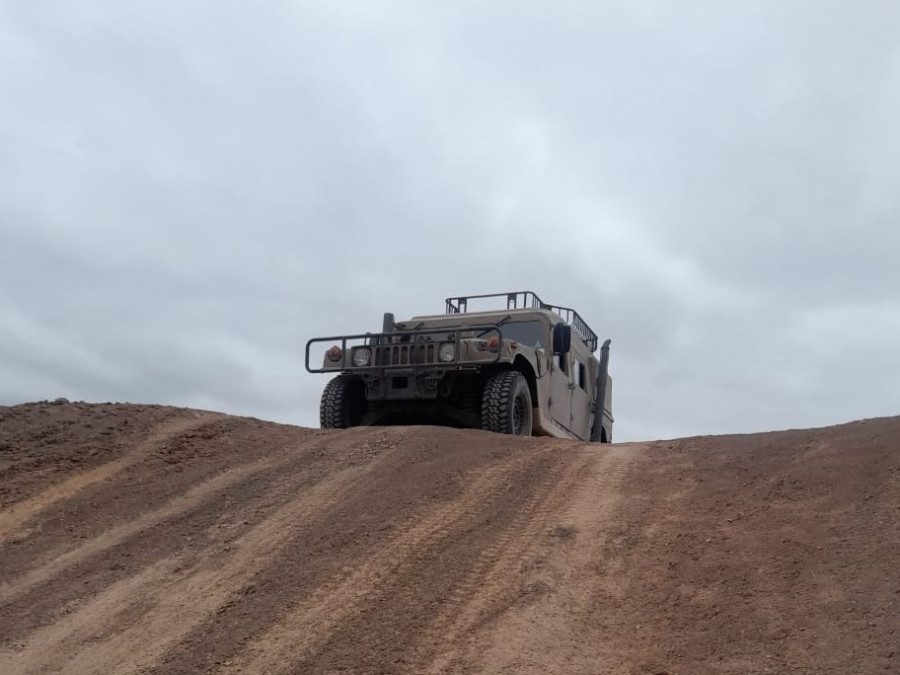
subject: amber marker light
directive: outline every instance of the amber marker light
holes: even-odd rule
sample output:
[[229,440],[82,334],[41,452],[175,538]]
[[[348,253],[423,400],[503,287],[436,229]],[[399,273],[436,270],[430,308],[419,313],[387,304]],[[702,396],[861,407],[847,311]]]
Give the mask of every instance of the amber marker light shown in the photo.
[[342,355],[341,349],[336,344],[329,349],[327,353],[329,360],[334,362],[339,361]]

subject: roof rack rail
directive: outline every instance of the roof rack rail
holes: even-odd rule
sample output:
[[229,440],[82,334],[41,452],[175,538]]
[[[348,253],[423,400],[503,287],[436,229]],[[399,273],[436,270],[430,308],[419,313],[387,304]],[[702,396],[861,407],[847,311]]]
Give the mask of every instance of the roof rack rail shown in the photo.
[[506,309],[547,309],[559,315],[582,339],[592,352],[596,351],[599,341],[597,335],[574,309],[549,304],[542,301],[533,291],[519,291],[515,292],[451,297],[445,299],[447,314],[467,313],[469,300],[496,298],[506,298]]

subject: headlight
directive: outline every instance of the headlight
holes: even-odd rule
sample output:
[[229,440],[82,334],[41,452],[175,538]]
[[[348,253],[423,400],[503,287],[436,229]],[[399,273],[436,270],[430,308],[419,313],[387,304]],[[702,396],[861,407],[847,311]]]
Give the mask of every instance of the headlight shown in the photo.
[[354,350],[352,356],[352,360],[355,366],[361,367],[364,366],[369,365],[371,358],[371,350],[365,347],[361,347]]
[[440,345],[438,354],[441,362],[450,362],[454,360],[456,356],[456,348],[454,343],[444,343]]

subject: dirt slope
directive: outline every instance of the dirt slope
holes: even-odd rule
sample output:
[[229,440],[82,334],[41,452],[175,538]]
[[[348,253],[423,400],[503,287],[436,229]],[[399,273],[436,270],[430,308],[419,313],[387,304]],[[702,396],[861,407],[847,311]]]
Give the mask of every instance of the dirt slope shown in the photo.
[[640,675],[723,673],[900,673],[900,418],[873,420],[828,429],[603,446],[422,427],[319,431],[165,407],[44,403],[0,409],[0,673],[621,673]]

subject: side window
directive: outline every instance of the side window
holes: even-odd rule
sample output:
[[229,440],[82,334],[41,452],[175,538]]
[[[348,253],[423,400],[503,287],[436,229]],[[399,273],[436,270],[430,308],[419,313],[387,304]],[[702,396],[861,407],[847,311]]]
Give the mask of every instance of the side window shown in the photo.
[[586,369],[585,364],[580,361],[576,360],[576,373],[575,373],[577,385],[582,389],[586,389]]

